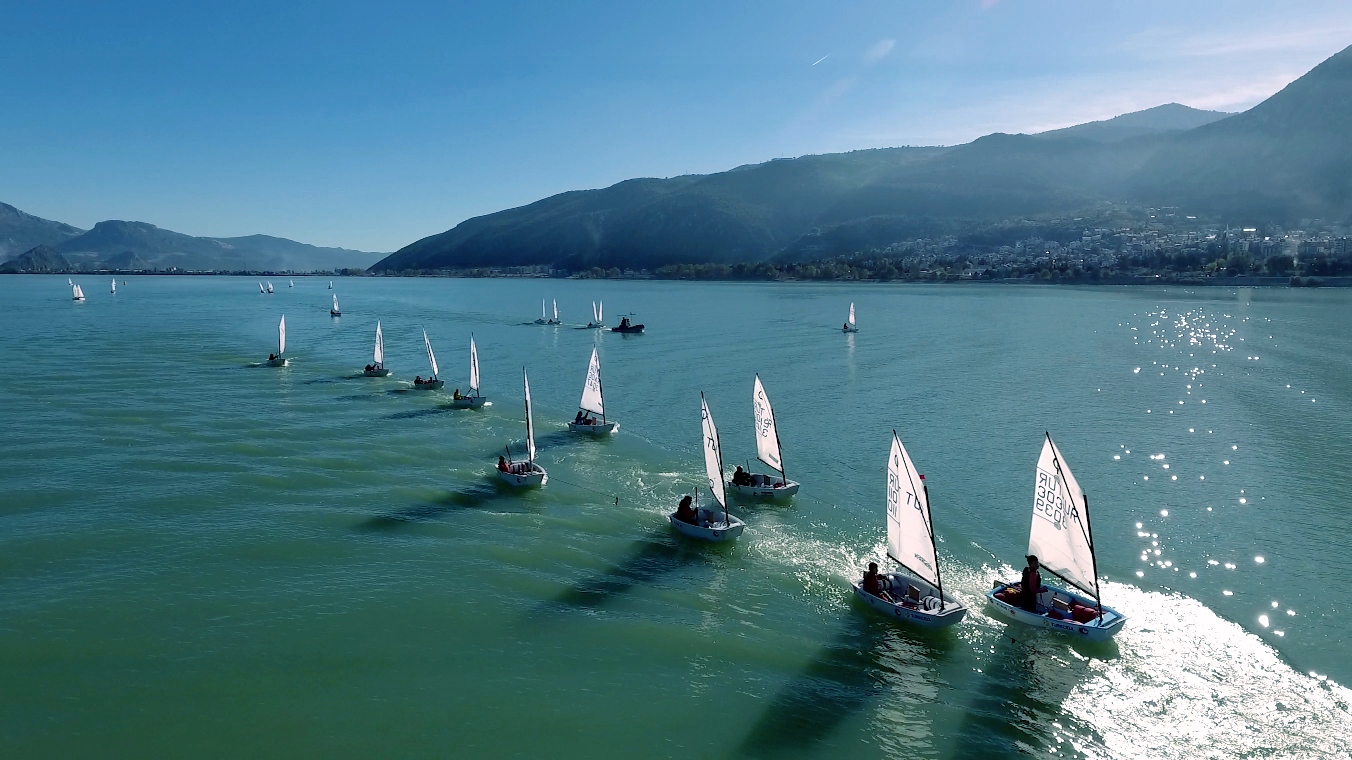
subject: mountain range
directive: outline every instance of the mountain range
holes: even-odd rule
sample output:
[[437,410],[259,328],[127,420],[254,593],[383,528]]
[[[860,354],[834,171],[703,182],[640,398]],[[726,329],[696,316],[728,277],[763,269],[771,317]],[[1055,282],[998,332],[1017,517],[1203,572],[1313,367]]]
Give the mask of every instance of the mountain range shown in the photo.
[[342,248],[319,247],[267,235],[222,238],[196,237],[168,230],[143,222],[113,220],[100,222],[89,231],[34,216],[0,202],[0,262],[10,271],[61,271],[71,269],[172,269],[206,271],[327,271],[346,268],[366,268],[385,255]]
[[1261,223],[1299,224],[1303,220],[1352,221],[1352,88],[1352,46],[1336,54],[1259,105],[1234,115],[1170,104],[1105,120],[1033,135],[996,133],[959,146],[879,149],[774,160],[714,174],[628,180],[603,189],[566,192],[521,207],[473,218],[402,248],[371,267],[377,271],[540,265],[573,270],[595,267],[649,268],[678,263],[744,263],[804,259],[881,247],[923,233],[1008,219],[1057,216],[1111,204],[1175,208],[1219,221],[1250,226]]

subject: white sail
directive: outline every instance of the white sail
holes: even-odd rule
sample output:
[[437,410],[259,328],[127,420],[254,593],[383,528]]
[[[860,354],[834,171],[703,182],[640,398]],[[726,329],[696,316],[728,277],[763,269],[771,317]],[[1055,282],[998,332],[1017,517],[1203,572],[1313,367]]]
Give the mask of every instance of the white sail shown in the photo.
[[603,398],[600,375],[600,367],[598,354],[596,348],[593,349],[579,406],[583,410],[604,416]]
[[536,453],[536,449],[533,434],[533,423],[528,376],[523,366],[523,373],[524,395],[526,428],[527,440],[526,438],[527,452],[529,461],[533,462]]
[[852,327],[856,326],[855,311],[855,306],[852,301],[849,311],[848,324]]
[[1032,525],[1029,539],[1028,554],[1037,556],[1041,565],[1093,597],[1098,598],[1095,558],[1090,531],[1086,500],[1068,465],[1048,434],[1037,465]]
[[425,345],[427,351],[432,372],[432,379],[434,380],[438,379],[439,371],[432,347],[424,329],[423,329]]
[[290,288],[294,288],[294,280],[289,280],[289,286]]
[[111,282],[111,292],[112,294],[116,294],[116,279],[114,278]]
[[597,306],[595,301],[593,301],[592,304],[593,318],[592,322],[594,323],[599,322],[599,318],[597,314]]
[[705,399],[701,392],[703,444],[707,478],[709,487],[716,501],[726,510],[726,498],[721,457],[721,449],[718,433]]
[[557,305],[557,301],[555,298],[553,301],[553,320],[557,322],[559,318]]
[[474,337],[472,334],[470,346],[470,365],[469,388],[474,395],[477,395],[480,387],[479,365],[477,355],[477,349]]
[[384,356],[383,334],[380,321],[378,321],[375,337],[374,358],[374,362],[377,367],[383,366]]
[[783,473],[783,466],[781,452],[773,410],[760,380],[757,374],[753,389],[753,409],[758,459],[767,465]]
[[542,298],[542,313],[541,320],[547,320],[547,314],[546,307],[547,299]]
[[328,285],[328,289],[333,289],[333,282],[331,281],[329,281]]
[[285,316],[283,315],[279,323],[279,339],[278,358],[284,353],[286,344],[286,333]]
[[266,293],[266,290],[261,280],[258,284],[260,292],[261,293]]
[[602,323],[604,319],[604,305],[603,301],[598,302],[597,317],[597,322]]
[[85,298],[81,287],[77,284],[72,284],[72,294],[74,300],[84,300]]
[[269,282],[267,282],[267,292],[269,293],[273,293],[274,289],[272,284],[269,280]]
[[894,431],[887,469],[887,494],[886,498],[888,553],[891,558],[931,584],[939,585],[938,561],[935,552],[929,504],[923,481],[904,447]]
[[338,299],[336,293],[333,296],[333,303],[332,310],[335,312],[340,312],[339,304]]

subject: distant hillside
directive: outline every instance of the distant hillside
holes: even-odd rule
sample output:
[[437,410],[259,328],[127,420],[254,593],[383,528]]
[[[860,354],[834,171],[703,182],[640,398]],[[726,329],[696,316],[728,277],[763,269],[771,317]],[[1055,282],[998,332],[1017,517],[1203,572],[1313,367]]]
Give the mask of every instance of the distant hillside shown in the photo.
[[58,222],[46,220],[26,213],[8,204],[0,203],[0,262],[13,258],[38,246],[53,245],[82,233],[83,230]]
[[1107,143],[1120,141],[1131,138],[1192,129],[1229,117],[1231,113],[1196,109],[1176,103],[1170,103],[1141,111],[1125,114],[1106,120],[1091,122],[1070,127],[1038,133],[1038,137],[1049,139],[1075,138]]
[[1352,51],[1349,47],[1249,112],[1231,115],[1171,104],[1106,120],[1035,135],[993,134],[953,148],[893,148],[778,160],[709,175],[629,180],[604,189],[567,192],[525,206],[467,220],[447,231],[410,244],[371,267],[378,271],[545,264],[574,271],[591,267],[654,268],[667,264],[781,261],[868,250],[919,235],[1010,218],[1073,213],[1105,204],[1170,205],[1248,225],[1267,222],[1291,224],[1312,215],[1333,221],[1352,220],[1352,98]]
[[[168,230],[143,222],[112,220],[101,222],[88,231],[34,217],[5,204],[0,205],[0,259],[1,263],[37,246],[48,246],[65,261],[61,268],[108,269],[177,269],[203,271],[273,270],[309,271],[367,267],[385,255],[340,248],[324,248],[266,235],[225,238],[196,237]],[[17,264],[9,270],[29,271]]]
[[25,272],[36,273],[65,271],[70,267],[69,262],[57,251],[46,245],[39,245],[0,266],[0,272]]

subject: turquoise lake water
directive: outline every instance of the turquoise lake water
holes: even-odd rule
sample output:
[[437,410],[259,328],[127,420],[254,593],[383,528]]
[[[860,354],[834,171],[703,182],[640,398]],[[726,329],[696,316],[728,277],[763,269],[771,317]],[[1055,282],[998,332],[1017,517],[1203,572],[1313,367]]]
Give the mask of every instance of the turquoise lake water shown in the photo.
[[[349,278],[334,280],[345,313],[330,318],[327,279],[305,278],[261,296],[254,279],[132,276],[111,296],[107,278],[80,277],[89,301],[72,303],[65,277],[0,276],[0,406],[0,756],[9,757],[1054,757],[1346,757],[1352,753],[1349,504],[1352,474],[1352,290],[914,286]],[[981,602],[993,579],[1014,577],[1027,543],[1036,459],[1049,430],[1090,498],[1104,602],[1130,617],[1113,644],[1091,646],[991,619]],[[972,608],[951,632],[926,635],[879,617],[852,600],[848,580],[884,553],[884,467],[893,428],[928,481],[946,586]],[[791,506],[732,503],[749,527],[735,546],[695,545],[673,536],[665,515],[703,481],[698,394],[706,392],[730,467],[753,458],[751,386],[758,372],[775,407],[787,472],[803,489]],[[522,447],[521,368],[529,368],[545,488],[521,495],[497,486],[492,469],[505,444]],[[475,334],[489,408],[451,411],[444,395],[410,391],[413,375],[429,373],[420,329],[427,329],[449,391],[466,386],[469,336]],[[593,345],[600,351],[608,415],[622,426],[608,441],[568,435]],[[632,311],[648,333],[632,337],[584,329],[592,300],[603,300],[609,323]],[[377,318],[382,321],[391,379],[363,379]],[[289,367],[263,368],[282,313],[286,314]],[[541,298],[558,298],[564,327],[534,326]],[[839,332],[852,300],[862,331]]]

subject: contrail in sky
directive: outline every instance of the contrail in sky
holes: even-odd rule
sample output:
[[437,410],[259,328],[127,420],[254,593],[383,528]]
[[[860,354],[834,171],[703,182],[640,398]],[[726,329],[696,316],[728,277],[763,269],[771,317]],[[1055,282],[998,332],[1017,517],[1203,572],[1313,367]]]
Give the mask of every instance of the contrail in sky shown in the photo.
[[828,54],[819,59],[811,65],[814,66],[820,63],[830,56],[829,52]]

